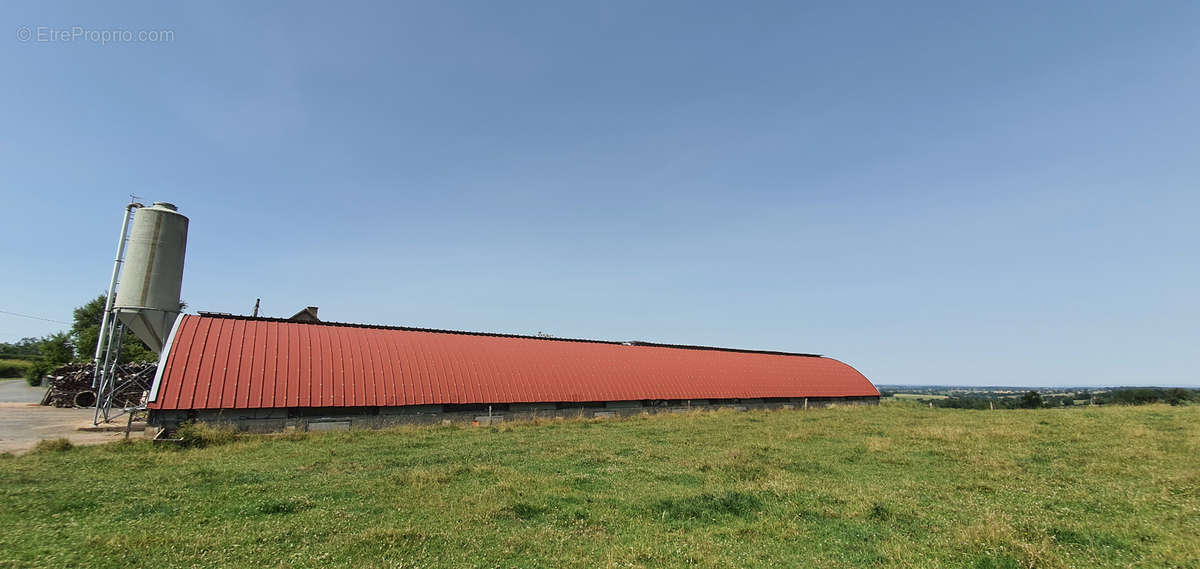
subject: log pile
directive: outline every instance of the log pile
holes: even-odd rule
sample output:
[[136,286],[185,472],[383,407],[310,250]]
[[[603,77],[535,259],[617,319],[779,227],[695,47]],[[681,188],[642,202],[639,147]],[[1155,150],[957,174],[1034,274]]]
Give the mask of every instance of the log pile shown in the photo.
[[[96,393],[92,386],[95,366],[91,363],[71,363],[58,368],[49,375],[49,386],[41,405],[60,407],[89,407],[95,405]],[[155,363],[139,363],[121,364],[117,366],[117,385],[122,387],[118,392],[114,405],[123,406],[138,404],[153,378]],[[136,376],[137,381],[127,381]]]

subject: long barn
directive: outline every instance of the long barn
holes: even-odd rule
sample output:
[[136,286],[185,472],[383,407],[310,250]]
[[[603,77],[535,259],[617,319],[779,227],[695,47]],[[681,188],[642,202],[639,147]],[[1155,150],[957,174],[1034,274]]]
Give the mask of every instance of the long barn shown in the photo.
[[404,422],[465,421],[491,422],[532,417],[599,417],[711,407],[755,408],[797,408],[841,402],[878,403],[879,391],[859,372],[838,360],[807,354],[648,343],[567,339],[204,314],[180,316],[166,341],[148,401],[152,424],[171,426],[187,420],[228,421],[248,430],[330,429]]

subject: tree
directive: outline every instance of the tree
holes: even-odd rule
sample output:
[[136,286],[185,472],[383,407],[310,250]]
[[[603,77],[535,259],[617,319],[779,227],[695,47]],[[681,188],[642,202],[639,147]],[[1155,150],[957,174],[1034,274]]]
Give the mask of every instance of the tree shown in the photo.
[[1179,405],[1191,401],[1199,392],[1189,390],[1180,388],[1171,388],[1166,391],[1166,399],[1169,404],[1174,405]]
[[[75,359],[79,361],[86,361],[92,359],[98,338],[107,296],[102,294],[74,310],[74,318],[70,334],[75,350]],[[120,361],[124,362],[153,361],[157,360],[157,355],[132,333],[126,330],[122,342]]]
[[1024,408],[1034,409],[1035,408],[1041,408],[1044,404],[1043,398],[1039,392],[1031,390],[1021,397],[1021,406]]
[[75,351],[70,336],[63,332],[58,332],[45,337],[40,343],[39,352],[43,360],[55,364],[63,364],[71,361]]
[[26,380],[32,386],[40,386],[43,377],[61,365],[70,362],[74,353],[74,349],[69,335],[63,332],[59,332],[45,337],[37,342],[38,359],[26,372]]

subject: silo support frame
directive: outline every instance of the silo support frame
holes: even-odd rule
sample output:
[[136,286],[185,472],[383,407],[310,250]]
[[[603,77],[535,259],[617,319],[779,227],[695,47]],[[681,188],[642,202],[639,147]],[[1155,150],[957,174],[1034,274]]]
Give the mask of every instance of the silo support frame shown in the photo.
[[[135,373],[122,373],[119,360],[123,341],[126,332],[122,324],[114,317],[110,339],[107,349],[108,354],[98,375],[100,380],[96,393],[96,405],[93,424],[98,425],[103,422],[110,422],[119,417],[144,409],[145,401],[145,393],[150,387],[150,383],[154,376],[155,367],[147,367]],[[127,392],[134,386],[139,387],[144,396],[134,405],[130,405],[128,401],[119,400],[120,395]]]
[[120,357],[120,352],[122,348],[124,332],[123,326],[113,314],[107,332],[108,340],[104,351],[105,355],[103,363],[96,370],[97,381],[96,394],[96,405],[94,417],[94,425],[111,420],[111,404],[113,397],[116,378],[115,373]]

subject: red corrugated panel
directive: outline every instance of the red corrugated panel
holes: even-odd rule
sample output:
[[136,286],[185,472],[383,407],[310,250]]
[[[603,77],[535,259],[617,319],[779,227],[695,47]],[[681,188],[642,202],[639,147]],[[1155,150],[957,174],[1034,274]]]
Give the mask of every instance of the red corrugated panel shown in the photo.
[[249,408],[257,408],[264,407],[264,395],[267,389],[268,380],[266,375],[267,365],[267,329],[269,322],[251,322],[246,325],[254,327],[254,344],[250,346],[249,352],[252,359],[252,365],[253,375],[249,387],[250,393]]
[[223,320],[215,323],[217,332],[214,338],[219,339],[211,353],[210,371],[207,389],[199,389],[197,395],[201,402],[199,405],[210,406],[209,401],[218,402],[224,401],[222,394],[227,383],[236,383],[236,374],[231,379],[227,371],[230,360],[230,348],[233,343],[233,335],[235,331],[234,320]]
[[152,410],[295,407],[388,406],[423,404],[565,402],[665,399],[702,399],[879,396],[872,383],[850,366],[829,358],[774,353],[608,343],[346,325],[301,323],[261,319],[183,315],[161,374],[158,396],[149,406]]

